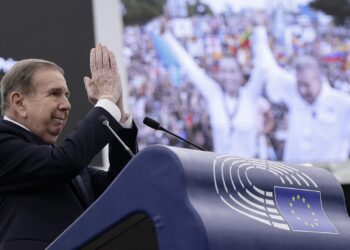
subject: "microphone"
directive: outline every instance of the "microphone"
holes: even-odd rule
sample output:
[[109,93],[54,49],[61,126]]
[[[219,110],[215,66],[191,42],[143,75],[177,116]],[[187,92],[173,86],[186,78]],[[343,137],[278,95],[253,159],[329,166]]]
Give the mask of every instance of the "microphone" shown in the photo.
[[145,117],[143,121],[144,124],[151,128],[156,130],[160,130],[165,132],[179,139],[180,140],[185,142],[193,146],[194,147],[203,151],[209,151],[205,149],[183,138],[162,127],[160,123],[148,117]]
[[131,157],[131,159],[134,155],[134,154],[130,149],[123,141],[115,132],[111,127],[109,124],[109,122],[107,118],[108,117],[102,116],[100,116],[99,119],[102,123],[102,124],[106,126],[114,136],[120,143],[128,153]]

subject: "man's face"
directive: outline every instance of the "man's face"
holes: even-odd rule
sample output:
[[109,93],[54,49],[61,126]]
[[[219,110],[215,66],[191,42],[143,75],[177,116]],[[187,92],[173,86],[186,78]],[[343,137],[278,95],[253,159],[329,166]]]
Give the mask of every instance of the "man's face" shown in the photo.
[[244,77],[239,66],[236,61],[232,58],[222,58],[220,61],[220,70],[216,77],[218,82],[221,84],[225,92],[232,95],[236,95],[237,94],[239,89],[242,85],[244,82]]
[[24,95],[23,103],[26,113],[23,125],[27,127],[30,131],[40,137],[45,143],[54,143],[65,126],[71,105],[68,99],[69,93],[64,76],[59,71],[52,69],[39,69],[32,77],[34,91],[28,95]]
[[320,93],[321,91],[322,85],[319,77],[315,71],[311,69],[307,69],[309,70],[303,70],[297,73],[297,83],[298,91],[304,100],[310,104],[312,104],[316,99]]

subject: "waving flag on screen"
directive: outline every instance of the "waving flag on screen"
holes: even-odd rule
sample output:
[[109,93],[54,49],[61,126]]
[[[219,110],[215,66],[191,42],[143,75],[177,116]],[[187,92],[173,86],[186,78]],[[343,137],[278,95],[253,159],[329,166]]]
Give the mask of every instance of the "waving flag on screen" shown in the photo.
[[154,33],[152,33],[152,39],[157,55],[160,60],[162,64],[167,70],[170,76],[171,80],[173,84],[178,85],[181,83],[182,79],[181,67],[174,53],[163,38],[160,36]]

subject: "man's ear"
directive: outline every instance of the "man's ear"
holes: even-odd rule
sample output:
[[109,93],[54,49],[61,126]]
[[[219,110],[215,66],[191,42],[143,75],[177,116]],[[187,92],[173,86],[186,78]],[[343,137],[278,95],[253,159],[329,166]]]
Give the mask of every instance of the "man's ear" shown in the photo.
[[24,118],[27,116],[27,112],[24,102],[25,95],[22,94],[22,93],[15,91],[11,93],[9,97],[10,108],[17,114],[15,115],[21,116],[19,117]]

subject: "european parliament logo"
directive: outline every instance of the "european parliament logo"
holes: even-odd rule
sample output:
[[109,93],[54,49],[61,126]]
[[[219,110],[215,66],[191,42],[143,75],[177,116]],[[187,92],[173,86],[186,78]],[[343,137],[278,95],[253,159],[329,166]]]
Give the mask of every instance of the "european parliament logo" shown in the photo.
[[[256,221],[279,229],[300,232],[338,234],[337,230],[324,211],[322,203],[322,195],[316,183],[310,176],[295,168],[282,163],[252,159],[245,159],[224,155],[216,157],[213,163],[213,174],[216,191],[222,200],[228,207],[237,212]],[[264,190],[258,187],[253,178],[256,174],[261,175],[271,176],[275,183],[279,183],[279,185],[271,185],[270,190]]]

